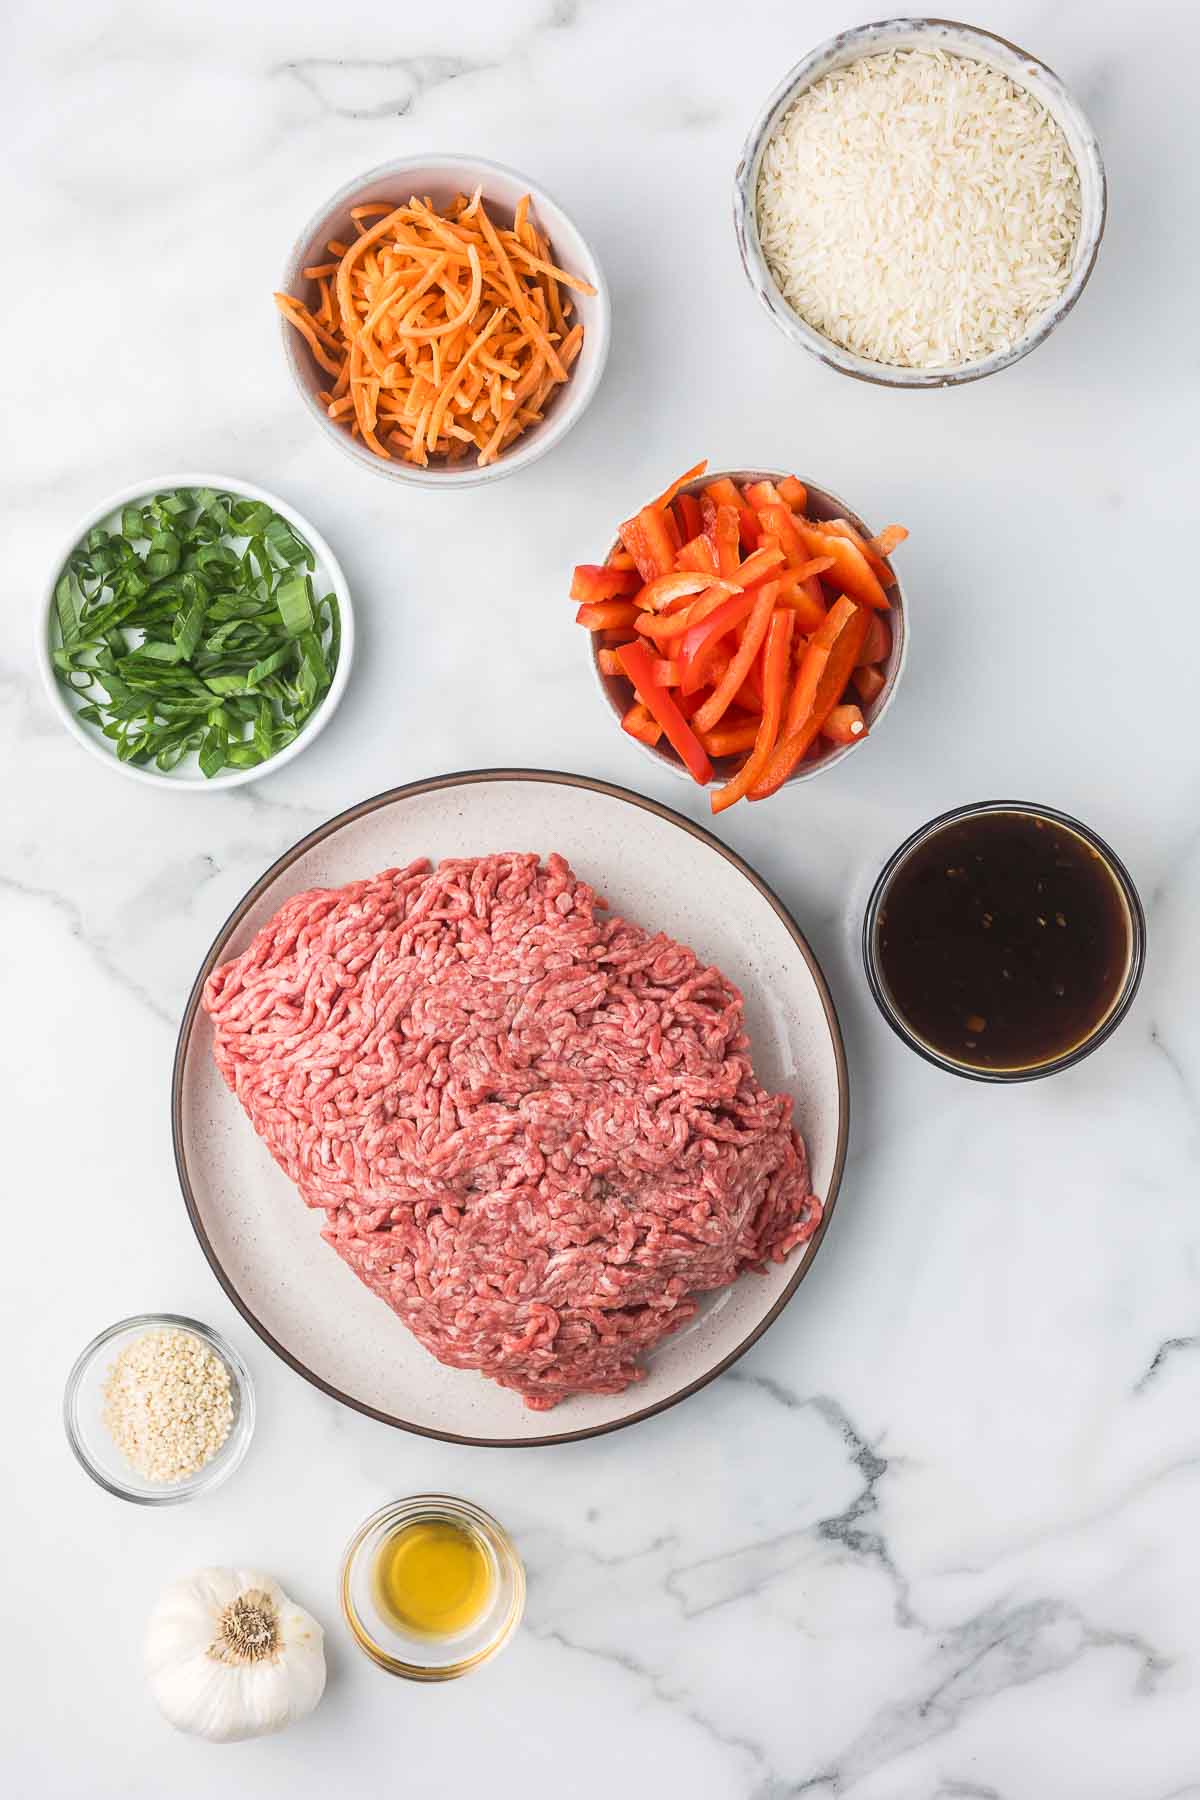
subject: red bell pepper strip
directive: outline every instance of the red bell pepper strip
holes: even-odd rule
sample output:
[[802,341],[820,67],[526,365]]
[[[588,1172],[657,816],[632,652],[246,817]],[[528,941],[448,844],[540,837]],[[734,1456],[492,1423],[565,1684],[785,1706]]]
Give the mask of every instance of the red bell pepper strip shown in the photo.
[[671,504],[684,487],[704,474],[707,468],[707,457],[674,481],[652,504],[656,508],[665,509]]
[[889,610],[889,603],[883,588],[862,549],[841,531],[830,530],[824,525],[814,525],[807,521],[798,521],[799,527],[811,556],[829,556],[834,562],[827,578],[830,586],[867,606],[884,611]]
[[655,645],[665,648],[687,629],[691,618],[693,605],[685,605],[677,614],[659,615],[648,613],[639,613],[634,622],[635,630],[643,637],[650,639]]
[[716,506],[723,505],[732,506],[739,515],[739,535],[743,549],[752,550],[756,545],[759,527],[753,508],[749,505],[730,477],[722,477],[706,485],[704,493]]
[[622,523],[619,529],[622,542],[633,557],[636,566],[644,582],[673,571],[678,547],[674,541],[674,516],[652,506],[642,508],[635,517]]
[[631,570],[635,569],[635,564],[631,555],[621,547],[613,550],[607,559],[606,566],[616,568]]
[[844,595],[829,613],[827,620],[805,649],[788,707],[780,739],[748,794],[751,801],[760,800],[777,791],[809,749],[844,692],[865,633],[868,614]]
[[807,506],[807,488],[794,476],[790,475],[782,478],[778,484],[778,492],[784,504],[794,511],[804,512]]
[[747,557],[737,568],[734,577],[738,585],[745,590],[749,589],[778,571],[784,561],[784,554],[778,546],[768,546],[760,548]]
[[616,677],[623,673],[615,652],[611,648],[604,647],[597,650],[597,665],[601,673],[607,677]]
[[747,797],[752,803],[774,794],[796,767],[811,752],[819,752],[821,747],[820,730],[821,721],[811,713],[799,731],[781,739],[755,784],[749,791]]
[[778,501],[765,504],[758,511],[763,528],[776,538],[783,550],[789,566],[798,569],[818,553],[810,550],[796,519],[787,507]]
[[639,613],[635,622],[638,630],[658,643],[666,644],[681,637],[689,628],[714,611],[727,599],[740,593],[731,583],[717,581],[710,584],[696,599],[676,610],[661,614]]
[[872,548],[869,542],[846,519],[836,518],[823,522],[820,528],[828,532],[842,537],[855,544],[862,554],[882,587],[886,588],[896,584],[896,577],[887,564]]
[[817,706],[823,719],[840,700],[854,668],[869,621],[869,613],[844,595],[836,603],[819,629],[812,637],[803,655],[789,702],[783,730],[785,736],[797,731],[810,711]]
[[739,708],[756,716],[761,714],[763,702],[762,685],[759,671],[760,656],[755,661],[730,705]]
[[579,565],[574,569],[569,597],[576,602],[592,603],[635,594],[641,584],[640,578],[634,568],[624,569],[606,565]]
[[881,670],[875,665],[857,666],[853,674],[852,681],[863,705],[870,706],[877,700],[886,684],[886,680]]
[[754,719],[741,723],[730,724],[726,721],[712,731],[700,734],[702,743],[711,756],[731,755],[753,748],[760,728],[759,719]]
[[867,632],[860,657],[860,663],[865,664],[879,663],[885,661],[890,654],[892,646],[892,633],[886,620],[878,613],[872,613],[870,617]]
[[670,692],[655,681],[653,674],[653,659],[643,645],[629,644],[618,649],[618,655],[625,673],[633,684],[638,696],[664,732],[691,775],[701,785],[707,785],[712,776],[712,766],[709,758]]
[[748,671],[764,640],[777,599],[777,583],[768,581],[753,591],[754,605],[740,644],[728,670],[695,716],[698,729],[711,729],[719,721],[741,687]]
[[764,767],[776,742],[782,722],[790,670],[791,646],[795,615],[787,609],[777,609],[770,620],[763,652],[763,711],[753,750],[743,766],[731,781],[711,795],[711,808],[714,813],[721,812],[748,793]]
[[764,508],[784,504],[780,491],[772,480],[765,479],[746,485],[744,492],[746,500],[755,511],[761,514]]
[[692,624],[683,638],[680,656],[684,669],[682,685],[684,693],[694,692],[705,679],[712,652],[723,637],[752,612],[756,597],[751,593],[740,593]]
[[[728,645],[722,643],[710,660],[708,668],[708,678],[709,692],[723,680],[732,660],[732,653]],[[709,697],[709,693],[698,689],[701,704]]]
[[643,611],[661,612],[670,608],[673,604],[703,591],[711,582],[709,574],[686,571],[674,571],[668,574],[657,577],[648,583],[637,593],[635,605]]
[[638,701],[631,706],[623,716],[621,721],[622,729],[639,741],[652,747],[656,745],[662,736],[662,728],[652,717],[643,703]]
[[[741,538],[738,527],[738,515],[732,506],[718,506],[712,514],[712,529],[707,534],[712,541],[712,548],[716,553],[716,572],[727,578],[738,573],[738,564],[741,560]],[[705,516],[705,527],[710,523]]]
[[680,493],[672,503],[683,543],[689,541],[702,531],[702,523],[699,500],[693,495]]
[[868,735],[868,729],[859,706],[853,703],[841,703],[834,707],[825,720],[822,728],[822,737],[841,745],[853,743]]
[[818,630],[824,619],[827,611],[819,582],[815,576],[803,577],[798,570],[788,570],[779,581],[779,602],[795,611],[797,618],[797,630],[807,637]]
[[881,559],[887,559],[894,551],[909,535],[908,529],[900,525],[891,525],[868,541],[868,547]]
[[710,538],[717,559],[718,573],[723,577],[729,578],[736,574],[740,559],[739,555],[740,539],[737,512],[732,506],[715,503],[706,494],[702,507],[706,535]]
[[633,626],[639,615],[637,606],[630,602],[614,600],[596,603],[585,603],[578,608],[575,621],[591,630],[624,629]]
[[867,553],[884,587],[896,586],[896,578],[889,559],[894,551],[909,535],[907,528],[899,525],[892,525],[867,541]]
[[717,574],[717,559],[712,542],[701,530],[699,534],[691,538],[676,555],[676,565],[678,570],[694,570],[698,572],[707,572],[714,576]]

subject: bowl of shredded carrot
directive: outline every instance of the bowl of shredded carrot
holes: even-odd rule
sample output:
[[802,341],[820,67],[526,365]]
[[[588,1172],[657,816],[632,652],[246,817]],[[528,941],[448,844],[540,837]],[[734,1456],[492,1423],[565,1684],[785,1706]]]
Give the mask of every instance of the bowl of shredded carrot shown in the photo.
[[404,159],[382,166],[342,187],[311,221],[293,247],[276,300],[287,361],[305,404],[324,430],[361,465],[398,480],[429,486],[469,486],[517,471],[549,451],[581,416],[598,387],[608,352],[611,318],[607,288],[595,256],[573,222],[545,192],[511,169],[478,158]]

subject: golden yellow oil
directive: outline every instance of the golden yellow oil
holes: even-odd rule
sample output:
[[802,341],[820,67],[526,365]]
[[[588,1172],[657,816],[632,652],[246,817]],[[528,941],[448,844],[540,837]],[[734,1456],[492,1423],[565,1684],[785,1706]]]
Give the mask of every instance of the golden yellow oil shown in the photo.
[[411,1520],[389,1535],[377,1551],[371,1573],[373,1593],[381,1612],[401,1630],[424,1637],[452,1637],[469,1629],[486,1610],[492,1593],[494,1579],[491,1558],[481,1539],[468,1527],[443,1517]]

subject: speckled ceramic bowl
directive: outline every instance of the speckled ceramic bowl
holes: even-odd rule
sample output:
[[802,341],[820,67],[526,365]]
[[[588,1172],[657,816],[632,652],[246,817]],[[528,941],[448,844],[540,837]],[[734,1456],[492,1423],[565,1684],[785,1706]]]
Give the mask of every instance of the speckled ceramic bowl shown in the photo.
[[[1105,224],[1107,199],[1106,176],[1097,137],[1081,107],[1054,72],[1029,52],[986,30],[949,20],[904,17],[853,27],[822,44],[795,66],[769,97],[748,134],[734,177],[734,225],[743,266],[753,291],[784,335],[838,372],[881,385],[908,388],[939,388],[976,380],[1010,366],[1042,343],[1075,305],[1094,268]],[[945,368],[909,368],[872,361],[840,346],[807,323],[786,300],[769,269],[761,247],[757,225],[757,191],[763,154],[779,123],[801,93],[819,79],[866,56],[896,49],[938,49],[992,65],[1035,96],[1060,126],[1080,175],[1081,219],[1070,276],[1062,293],[1019,342],[986,358]]]
[[[814,954],[782,903],[748,866],[709,832],[663,806],[610,784],[541,770],[492,770],[445,776],[375,796],[330,821],[286,853],[254,886],[227,921],[202,963],[181,1024],[173,1084],[173,1126],[177,1165],[191,1222],[218,1278],[247,1320],[276,1354],[331,1396],[387,1424],[463,1443],[514,1446],[560,1443],[640,1421],[697,1392],[756,1341],[794,1296],[824,1237],[840,1182],[848,1133],[848,1076],[836,1012]],[[808,1144],[813,1189],[826,1203],[817,1233],[782,1261],[703,1298],[695,1315],[647,1356],[645,1379],[616,1395],[574,1395],[548,1412],[530,1411],[516,1395],[473,1372],[446,1367],[429,1355],[383,1301],[364,1286],[321,1236],[320,1225],[254,1131],[213,1062],[211,1024],[199,1005],[203,984],[214,965],[240,953],[287,898],[314,886],[338,885],[414,859],[558,850],[617,912],[673,935],[722,968],[743,994],[756,1069],[767,1088],[794,1096],[796,1124]]]
[[[836,745],[828,742],[821,755],[804,761],[783,785],[796,785],[832,769],[868,744],[890,707],[906,665],[909,640],[908,612],[900,577],[887,594],[892,606],[886,617],[892,633],[892,649],[883,666],[885,685],[875,702],[862,708],[869,735],[855,744]],[[634,699],[633,687],[624,676],[605,676],[599,666],[599,651],[604,642],[604,633],[589,633],[589,655],[596,686],[618,725]],[[816,521],[843,517],[868,539],[877,527],[868,526],[841,498],[800,475],[808,490],[808,514]],[[623,733],[631,748],[689,784],[696,784],[672,748],[662,740],[653,747]],[[727,476],[739,484],[767,479],[778,482],[787,471],[771,470],[709,470],[699,479],[686,485],[682,492],[699,494],[707,484]],[[730,780],[744,757],[714,758],[713,787]],[[607,554],[620,547],[614,540]]]

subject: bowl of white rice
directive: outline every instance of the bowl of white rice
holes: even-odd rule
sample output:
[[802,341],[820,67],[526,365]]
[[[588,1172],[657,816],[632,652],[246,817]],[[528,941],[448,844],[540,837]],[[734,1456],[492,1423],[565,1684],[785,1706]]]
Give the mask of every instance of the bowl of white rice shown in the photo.
[[1096,261],[1106,216],[1106,181],[1099,145],[1085,114],[1055,74],[1031,54],[979,28],[937,19],[900,19],[857,27],[833,38],[796,65],[770,97],[748,136],[735,176],[735,226],[743,265],[755,293],[785,335],[842,373],[884,385],[929,389],[975,380],[1013,364],[1044,340],[1078,300]]

